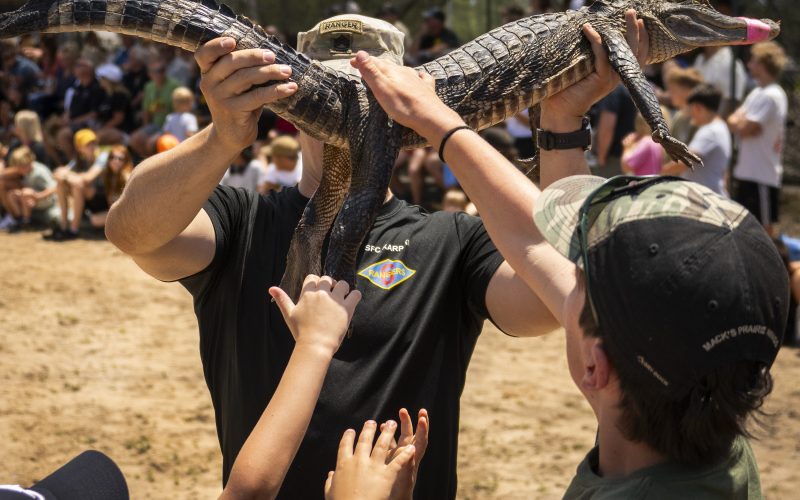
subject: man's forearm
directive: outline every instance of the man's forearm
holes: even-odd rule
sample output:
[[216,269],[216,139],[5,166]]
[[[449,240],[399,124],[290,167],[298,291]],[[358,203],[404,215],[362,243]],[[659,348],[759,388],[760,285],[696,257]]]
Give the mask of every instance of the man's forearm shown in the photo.
[[159,248],[173,239],[185,229],[198,213],[239,151],[233,151],[222,142],[217,140],[213,124],[169,151],[148,158],[134,170],[121,197],[109,213],[105,232],[110,241],[125,252],[133,255],[147,253]]

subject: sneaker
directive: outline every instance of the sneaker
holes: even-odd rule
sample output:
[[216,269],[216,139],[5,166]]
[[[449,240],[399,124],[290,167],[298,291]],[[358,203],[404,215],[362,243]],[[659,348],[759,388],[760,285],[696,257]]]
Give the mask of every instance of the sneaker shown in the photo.
[[70,230],[64,230],[57,227],[52,229],[50,233],[43,234],[42,238],[49,241],[60,242],[66,241],[73,240],[78,238],[78,233]]
[[4,218],[0,222],[0,230],[4,231],[8,231],[12,230],[16,225],[17,227],[17,222],[15,218],[10,214],[6,214]]

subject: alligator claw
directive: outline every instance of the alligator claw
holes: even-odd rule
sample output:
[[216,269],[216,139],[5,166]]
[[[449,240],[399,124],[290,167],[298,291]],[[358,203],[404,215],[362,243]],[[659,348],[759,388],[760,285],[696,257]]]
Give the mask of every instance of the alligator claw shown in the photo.
[[676,161],[680,161],[688,166],[692,170],[698,167],[703,167],[703,163],[702,159],[690,151],[686,145],[668,134],[664,134],[654,133],[653,136],[654,141],[662,145],[666,152]]

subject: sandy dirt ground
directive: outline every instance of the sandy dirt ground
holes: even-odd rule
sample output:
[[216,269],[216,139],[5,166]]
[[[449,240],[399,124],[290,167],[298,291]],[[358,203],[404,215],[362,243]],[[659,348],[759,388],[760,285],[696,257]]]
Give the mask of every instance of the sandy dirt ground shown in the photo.
[[[162,284],[144,275],[132,262],[103,240],[83,240],[59,244],[43,242],[37,232],[0,237],[0,482],[30,484],[83,450],[96,447],[119,463],[128,481],[132,498],[215,498],[220,490],[220,459],[212,411],[199,360],[196,324],[189,295],[177,284]],[[563,353],[563,335],[558,332],[537,340],[509,339],[487,324],[474,355],[463,397],[459,460],[460,499],[506,499],[559,498],[580,460],[594,441],[594,418],[569,378]],[[800,484],[800,351],[784,348],[774,368],[776,387],[767,409],[774,414],[771,427],[754,446],[761,469],[764,490],[768,498],[792,498]]]

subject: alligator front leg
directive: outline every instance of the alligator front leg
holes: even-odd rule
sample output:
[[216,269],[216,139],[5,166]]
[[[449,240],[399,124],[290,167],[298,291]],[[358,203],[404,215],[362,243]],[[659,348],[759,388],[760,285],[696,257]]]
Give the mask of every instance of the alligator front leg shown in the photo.
[[702,160],[693,153],[689,151],[687,146],[670,135],[669,129],[665,120],[661,114],[660,106],[650,84],[642,72],[637,59],[630,48],[623,34],[616,32],[610,27],[596,28],[601,36],[609,57],[609,61],[614,70],[620,75],[623,83],[630,93],[638,109],[651,128],[653,140],[661,145],[673,159],[683,162],[691,168],[702,167]]
[[[328,251],[325,261],[325,273],[337,280],[345,280],[352,288],[356,287],[356,260],[366,235],[369,231],[379,210],[385,199],[391,178],[393,166],[399,152],[404,127],[392,123],[374,99],[370,95],[368,106],[369,112],[362,114],[362,120],[349,120],[354,125],[349,132],[352,169],[352,179],[349,192],[332,227]],[[389,123],[388,131],[385,127]]]
[[323,148],[323,169],[319,187],[309,201],[295,230],[287,256],[286,267],[280,286],[294,301],[298,300],[303,281],[308,274],[319,275],[322,269],[322,250],[325,239],[341,207],[350,185],[352,169],[348,150],[325,144]]

